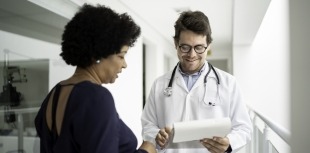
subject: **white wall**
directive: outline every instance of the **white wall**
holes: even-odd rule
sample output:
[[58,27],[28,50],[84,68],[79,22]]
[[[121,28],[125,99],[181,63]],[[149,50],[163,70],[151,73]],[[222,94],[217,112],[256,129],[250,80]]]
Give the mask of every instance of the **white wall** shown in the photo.
[[234,51],[234,73],[241,85],[248,104],[258,110],[270,117],[284,127],[289,128],[290,122],[289,118],[290,114],[289,87],[289,63],[290,65],[289,56],[289,49],[288,2],[281,0],[272,0],[256,37],[251,45],[235,46]]
[[306,0],[290,0],[289,7],[290,5],[290,36],[291,48],[290,52],[291,68],[290,72],[291,80],[291,111],[292,111],[291,116],[292,138],[291,140],[292,146],[292,153],[304,153],[309,152],[309,140],[310,134],[309,111],[310,105],[309,101],[310,97],[310,84],[309,80],[310,70],[309,66],[310,64],[309,40],[310,32],[309,28],[310,26],[310,20],[309,16],[310,12],[310,1]]
[[234,74],[239,82],[243,91],[247,104],[267,116],[276,123],[289,130],[290,128],[290,88],[289,75],[290,71],[289,48],[289,35],[288,0],[272,0],[256,36],[251,45],[242,45],[234,46],[233,56],[234,66]]

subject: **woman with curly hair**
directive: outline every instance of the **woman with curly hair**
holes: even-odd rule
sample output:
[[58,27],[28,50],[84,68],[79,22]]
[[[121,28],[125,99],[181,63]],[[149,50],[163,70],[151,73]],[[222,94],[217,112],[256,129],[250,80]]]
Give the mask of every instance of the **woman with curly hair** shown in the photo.
[[139,153],[156,152],[154,145],[146,141],[137,149],[137,139],[128,126],[119,118],[112,95],[108,89],[102,86],[102,84],[109,83],[113,83],[122,69],[127,67],[125,56],[131,46],[132,47],[141,33],[140,28],[127,13],[119,14],[108,7],[101,5],[94,6],[85,4],[66,25],[62,38],[62,51],[60,55],[68,65],[76,66],[76,70],[72,76],[66,80],[59,82],[49,93],[43,102],[39,111],[35,119],[35,124],[38,135],[40,138],[40,153],[101,153],[105,152],[110,153]]

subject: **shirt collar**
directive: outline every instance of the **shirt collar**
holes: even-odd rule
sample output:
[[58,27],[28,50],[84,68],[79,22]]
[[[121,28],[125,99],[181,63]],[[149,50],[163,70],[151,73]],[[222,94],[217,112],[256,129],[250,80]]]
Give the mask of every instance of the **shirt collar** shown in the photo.
[[193,75],[201,75],[201,74],[205,69],[205,67],[206,63],[204,63],[203,67],[198,71],[192,74],[188,74],[182,71],[180,67],[180,65],[179,63],[178,69],[181,74],[184,75],[188,76]]

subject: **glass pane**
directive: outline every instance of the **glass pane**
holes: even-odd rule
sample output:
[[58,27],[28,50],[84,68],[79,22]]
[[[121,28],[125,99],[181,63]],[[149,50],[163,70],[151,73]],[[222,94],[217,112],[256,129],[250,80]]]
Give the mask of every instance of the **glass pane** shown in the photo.
[[12,119],[15,118],[14,120],[7,121],[5,118],[4,124],[1,124],[0,137],[0,152],[3,153],[25,153],[23,152],[30,153],[39,152],[39,147],[38,149],[39,143],[39,139],[35,136],[37,135],[36,131],[34,127],[34,116],[35,116],[37,112],[37,108],[23,108],[19,109],[12,109],[8,112],[5,110],[1,110],[1,116],[0,116],[2,119],[7,117]]
[[0,153],[30,153],[39,152],[39,139],[35,136],[37,135],[34,124],[34,119],[40,106],[48,91],[49,65],[49,60],[45,59],[39,60],[24,60],[10,61],[9,65],[4,62],[0,62],[0,87],[1,85],[0,94]]

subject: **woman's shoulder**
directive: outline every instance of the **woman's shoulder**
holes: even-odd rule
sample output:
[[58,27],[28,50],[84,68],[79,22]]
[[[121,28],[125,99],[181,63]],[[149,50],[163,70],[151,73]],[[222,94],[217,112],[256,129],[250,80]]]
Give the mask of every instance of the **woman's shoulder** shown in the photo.
[[89,81],[85,81],[75,84],[75,90],[79,90],[83,92],[89,93],[93,94],[92,95],[97,93],[102,94],[111,94],[109,90],[105,87],[101,85],[93,83]]
[[107,112],[107,113],[115,110],[115,106],[114,99],[110,91],[106,88],[100,85],[92,83],[88,81],[84,81],[86,82],[82,82],[75,84],[70,96],[70,103],[74,104],[75,105],[71,106],[75,108],[72,110],[80,110],[83,112],[86,110],[91,110],[93,111],[87,113],[94,113]]
[[75,84],[70,97],[71,97],[71,100],[78,101],[84,105],[91,105],[101,107],[104,105],[106,106],[109,105],[113,106],[114,104],[114,100],[112,95],[110,91],[105,87],[88,81],[83,81],[85,82],[82,82]]

